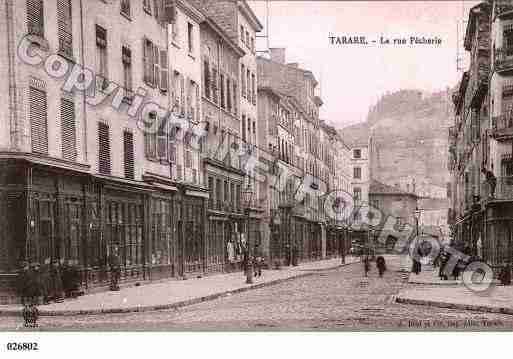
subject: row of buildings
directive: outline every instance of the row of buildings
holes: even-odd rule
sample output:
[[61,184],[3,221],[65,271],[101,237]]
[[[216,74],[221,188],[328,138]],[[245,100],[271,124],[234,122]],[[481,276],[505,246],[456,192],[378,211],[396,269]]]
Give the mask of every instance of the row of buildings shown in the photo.
[[[225,271],[229,262],[239,262],[241,242],[246,242],[252,251],[257,246],[271,264],[296,248],[301,260],[314,260],[347,252],[347,222],[324,214],[324,193],[340,189],[363,199],[364,182],[359,163],[367,154],[346,146],[335,129],[319,118],[319,110],[323,103],[316,90],[318,83],[313,73],[285,60],[285,49],[270,49],[270,56],[257,57],[256,36],[263,26],[245,1],[181,0],[26,0],[0,0],[0,6],[0,71],[4,80],[0,85],[0,165],[0,290],[9,288],[21,261],[42,262],[59,259],[81,267],[84,289],[106,285],[109,277],[108,258],[114,251],[120,255],[122,281],[141,281],[169,277],[179,278]],[[186,119],[190,127],[178,126],[168,118]],[[260,166],[248,166],[248,159],[257,156]],[[300,182],[309,188],[297,191]],[[201,135],[194,131],[203,125]]]
[[457,90],[453,95],[455,124],[449,129],[449,156],[448,165],[451,172],[451,208],[449,212],[449,221],[454,239],[461,248],[469,254],[478,255],[494,267],[504,264],[511,265],[512,260],[513,218],[513,31],[513,2],[507,1],[490,0],[481,2],[470,10],[465,37],[464,45],[470,56],[470,67],[463,74]]

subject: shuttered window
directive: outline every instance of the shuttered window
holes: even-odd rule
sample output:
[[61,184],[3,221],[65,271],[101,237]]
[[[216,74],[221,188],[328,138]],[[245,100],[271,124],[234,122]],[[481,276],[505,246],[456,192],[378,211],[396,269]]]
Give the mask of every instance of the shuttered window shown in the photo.
[[131,49],[123,45],[122,50],[123,75],[125,94],[125,99],[131,101],[133,96],[132,89],[133,85],[132,84],[132,73],[131,54]]
[[133,179],[135,178],[134,163],[134,148],[133,133],[129,132],[130,131],[125,131],[123,135],[124,157],[124,174],[126,178]]
[[27,24],[28,34],[36,35],[44,37],[44,11],[43,0],[27,0],[26,4],[27,8]]
[[37,153],[48,154],[48,140],[47,117],[47,99],[46,92],[32,87],[30,87],[29,92],[31,131],[31,145],[32,151]]
[[106,123],[98,122],[98,142],[99,146],[98,155],[99,173],[104,174],[111,175],[111,167],[110,144],[110,138],[109,127]]
[[206,98],[210,99],[210,85],[211,87],[210,80],[210,76],[209,63],[208,61],[204,61],[204,79],[203,77],[204,85],[204,94]]
[[161,73],[160,78],[161,80],[159,85],[161,90],[163,91],[167,91],[169,86],[168,83],[169,82],[168,77],[168,54],[166,50],[161,50],[160,53],[160,65]]
[[58,28],[59,50],[66,55],[71,56],[73,55],[72,18],[72,9],[71,0],[58,0],[57,8],[58,18]]
[[144,82],[149,85],[154,85],[154,79],[153,58],[154,54],[153,49],[153,44],[149,39],[144,39],[143,44],[143,54],[144,78]]
[[72,99],[66,99],[62,98],[61,101],[61,125],[62,147],[62,154],[63,158],[69,160],[74,161],[77,157],[76,134],[75,114],[75,110],[74,103]]

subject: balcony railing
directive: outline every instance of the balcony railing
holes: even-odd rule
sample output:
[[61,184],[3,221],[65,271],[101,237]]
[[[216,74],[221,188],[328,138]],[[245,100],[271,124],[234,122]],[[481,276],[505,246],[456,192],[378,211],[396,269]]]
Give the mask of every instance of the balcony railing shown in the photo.
[[513,200],[513,176],[507,176],[505,177],[498,177],[496,180],[496,185],[495,192],[496,193],[492,194],[492,187],[490,183],[486,181],[482,183],[481,188],[481,198],[484,200],[489,200],[493,199],[502,200]]
[[499,48],[495,49],[495,67],[497,71],[501,71],[513,69],[513,47],[510,47],[506,48]]
[[504,0],[500,1],[496,1],[495,4],[495,12],[497,16],[500,16],[508,12],[513,11],[513,5],[510,0]]
[[498,137],[512,135],[513,133],[513,114],[504,114],[492,117],[492,136],[496,138]]

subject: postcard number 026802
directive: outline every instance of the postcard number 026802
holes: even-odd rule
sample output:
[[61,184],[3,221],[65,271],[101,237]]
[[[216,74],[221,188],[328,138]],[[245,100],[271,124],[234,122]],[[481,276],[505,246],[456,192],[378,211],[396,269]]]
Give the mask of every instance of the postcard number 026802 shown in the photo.
[[10,342],[6,344],[8,352],[9,351],[37,351],[38,349],[38,343],[34,342],[23,342],[25,343],[17,342]]

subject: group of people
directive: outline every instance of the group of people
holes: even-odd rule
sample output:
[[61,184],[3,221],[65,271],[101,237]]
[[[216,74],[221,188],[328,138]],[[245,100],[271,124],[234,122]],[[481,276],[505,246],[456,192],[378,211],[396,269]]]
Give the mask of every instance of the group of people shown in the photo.
[[251,252],[243,233],[238,235],[234,234],[231,239],[227,243],[227,258],[231,270],[237,270],[237,263],[241,264],[242,270],[246,273],[252,269],[254,277],[261,277],[262,273],[262,268],[264,264],[264,260],[258,243],[256,243],[252,252]]
[[[386,262],[383,256],[378,256],[376,259],[376,267],[378,270],[379,277],[381,278],[386,270]],[[364,266],[365,277],[367,277],[370,270],[371,269],[370,260],[369,256],[365,256],[363,260]]]
[[79,294],[80,280],[80,273],[77,267],[66,261],[52,260],[47,258],[42,265],[36,262],[30,264],[26,261],[22,262],[17,281],[17,291],[23,305],[46,304],[50,303],[51,301],[62,302],[65,297],[71,297]]

